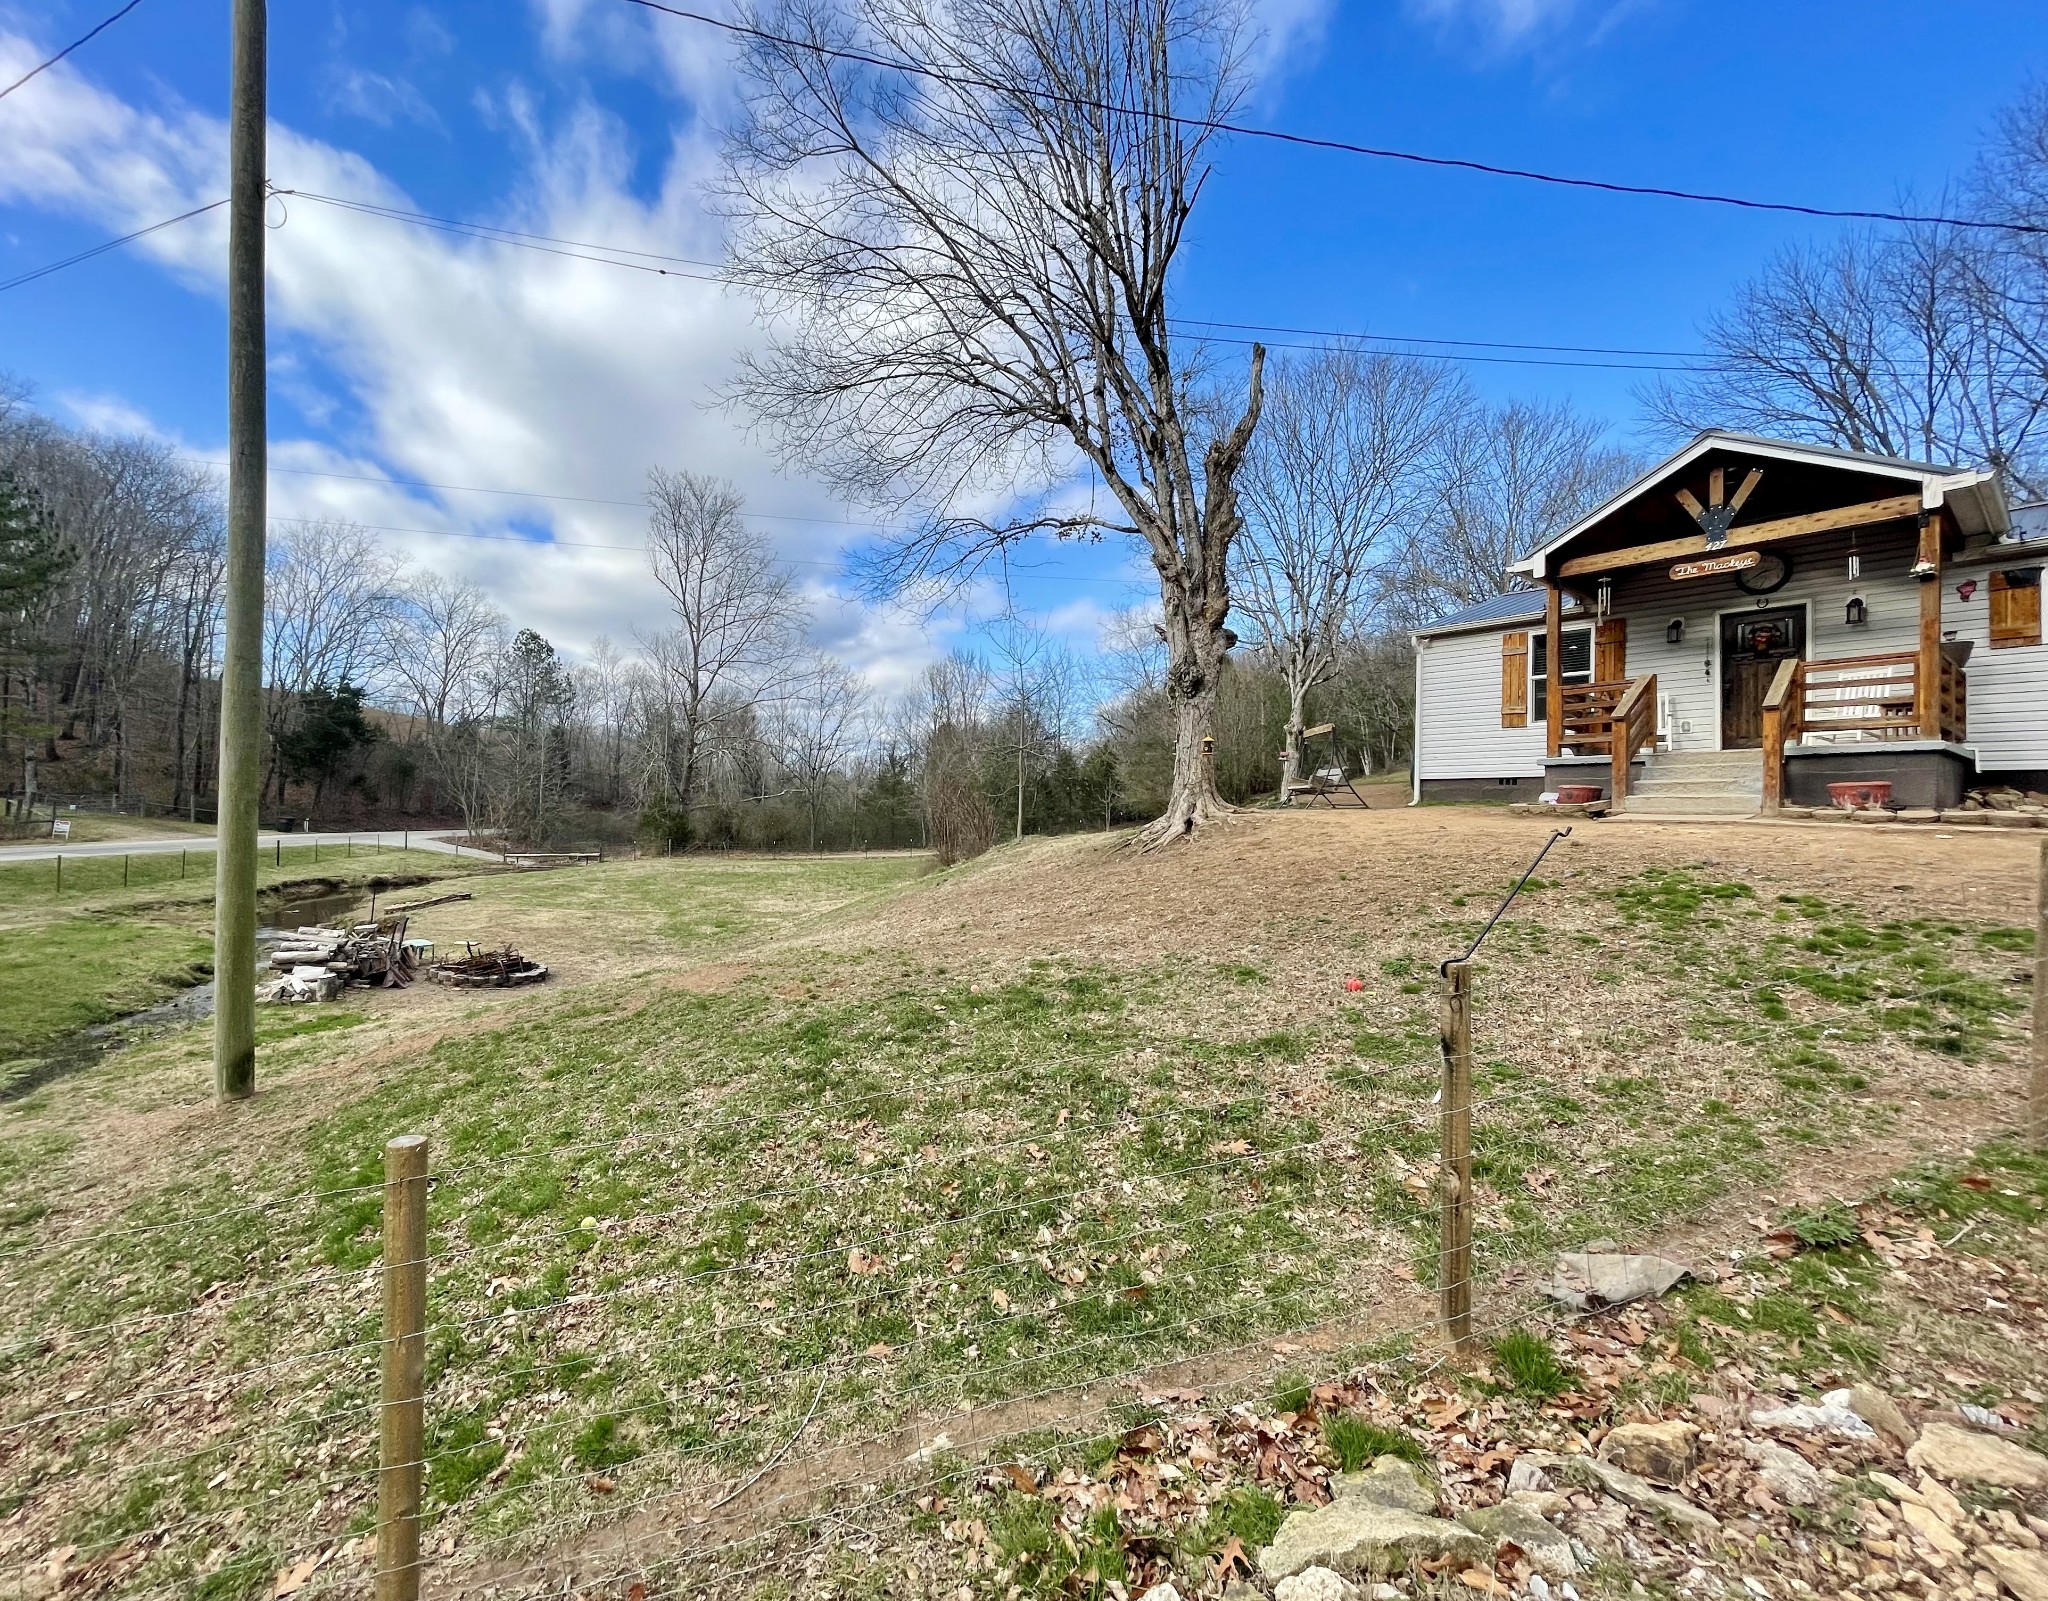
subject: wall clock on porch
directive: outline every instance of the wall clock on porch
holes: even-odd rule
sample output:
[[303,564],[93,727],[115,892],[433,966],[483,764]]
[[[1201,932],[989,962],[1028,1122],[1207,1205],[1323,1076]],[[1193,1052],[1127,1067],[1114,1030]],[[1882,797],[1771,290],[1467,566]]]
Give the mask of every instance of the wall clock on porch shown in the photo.
[[1735,575],[1735,582],[1745,593],[1756,596],[1767,596],[1783,588],[1790,580],[1793,569],[1790,557],[1774,552],[1763,553],[1756,565]]

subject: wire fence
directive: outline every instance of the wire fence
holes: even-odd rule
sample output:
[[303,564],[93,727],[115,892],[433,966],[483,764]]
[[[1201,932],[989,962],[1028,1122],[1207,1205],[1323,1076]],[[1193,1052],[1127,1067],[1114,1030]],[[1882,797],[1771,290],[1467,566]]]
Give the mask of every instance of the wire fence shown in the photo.
[[[1553,1089],[1474,1073],[1470,954],[1444,967],[1438,1081],[1367,1077],[1312,1117],[1221,1091],[1136,1107],[1098,1084],[1051,1105],[998,1062],[851,1093],[797,1083],[781,1105],[739,1093],[575,1141],[549,1138],[437,1166],[426,1137],[394,1137],[375,1167],[255,1205],[201,1191],[190,1215],[73,1232],[56,1221],[0,1255],[0,1569],[35,1594],[342,1596],[739,1596],[865,1547],[943,1503],[995,1459],[1034,1481],[1087,1442],[1120,1435],[1189,1392],[1256,1409],[1306,1385],[1345,1386],[1380,1362],[1457,1359],[1530,1310],[1520,1271],[1535,1240],[1478,1181],[1491,1152],[1544,1114]],[[908,1095],[953,1112],[947,1141],[896,1136]],[[992,1085],[1016,1091],[988,1118]]]

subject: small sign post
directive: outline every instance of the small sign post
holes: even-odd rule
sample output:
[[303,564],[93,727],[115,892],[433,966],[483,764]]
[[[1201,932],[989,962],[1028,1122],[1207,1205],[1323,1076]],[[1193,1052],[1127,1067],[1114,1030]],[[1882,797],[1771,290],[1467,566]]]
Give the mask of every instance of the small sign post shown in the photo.
[[59,839],[67,839],[71,832],[71,822],[67,819],[52,818],[51,837]]

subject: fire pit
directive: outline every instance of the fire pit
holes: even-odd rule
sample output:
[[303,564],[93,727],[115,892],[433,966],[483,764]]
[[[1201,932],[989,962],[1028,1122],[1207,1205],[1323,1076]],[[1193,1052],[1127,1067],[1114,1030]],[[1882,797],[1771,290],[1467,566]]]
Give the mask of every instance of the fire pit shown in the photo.
[[426,968],[425,975],[429,981],[453,987],[515,987],[541,982],[547,978],[549,971],[546,966],[525,957],[509,946],[496,951],[482,950],[471,944],[463,955],[435,963]]
[[1892,781],[1856,781],[1829,783],[1827,787],[1831,800],[1838,808],[1846,810],[1891,809]]

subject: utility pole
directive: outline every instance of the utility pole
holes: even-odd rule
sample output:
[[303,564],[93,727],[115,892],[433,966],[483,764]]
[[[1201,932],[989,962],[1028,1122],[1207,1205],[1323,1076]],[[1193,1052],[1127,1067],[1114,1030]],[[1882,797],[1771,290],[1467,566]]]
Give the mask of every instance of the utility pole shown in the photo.
[[217,1096],[222,1102],[251,1096],[255,1088],[254,1033],[255,944],[267,483],[265,275],[267,0],[233,0],[230,139],[230,228],[228,274],[228,538],[225,645],[221,676],[217,822],[215,1059]]

